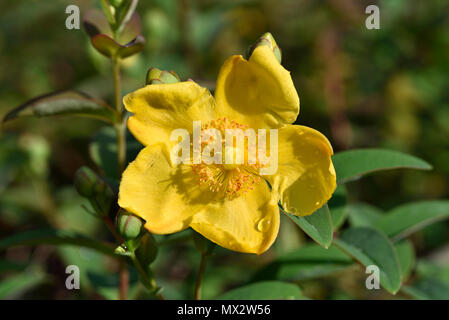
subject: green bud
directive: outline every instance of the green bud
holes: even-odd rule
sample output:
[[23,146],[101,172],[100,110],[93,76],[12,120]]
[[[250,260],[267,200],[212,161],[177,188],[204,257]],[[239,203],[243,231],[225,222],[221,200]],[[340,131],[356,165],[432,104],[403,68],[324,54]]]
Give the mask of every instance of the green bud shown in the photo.
[[110,5],[111,5],[116,8],[118,8],[122,6],[125,1],[126,0],[109,0]]
[[200,251],[203,255],[208,255],[212,254],[213,251],[216,246],[216,244],[205,238],[200,234],[196,232],[195,232],[193,237],[195,246],[199,252]]
[[80,167],[75,174],[74,184],[79,194],[89,200],[97,216],[104,216],[108,214],[114,200],[114,193],[109,185],[103,180],[93,171],[86,167]]
[[75,187],[80,195],[88,198],[93,196],[94,194],[94,189],[95,183],[98,179],[98,177],[95,172],[88,168],[83,166],[76,171],[74,183]]
[[173,71],[167,71],[152,67],[148,70],[146,78],[146,83],[147,85],[154,84],[166,84],[177,83],[181,81],[178,75]]
[[136,251],[136,256],[142,265],[146,268],[155,260],[157,255],[158,249],[157,244],[152,234],[147,232],[142,238],[141,241],[140,245]]
[[141,233],[143,224],[143,221],[138,217],[132,214],[122,210],[119,214],[117,218],[117,228],[120,235],[127,241],[137,239]]
[[281,51],[271,33],[267,32],[268,33],[263,34],[256,42],[247,49],[246,58],[249,59],[255,49],[260,46],[268,46],[273,52],[275,56],[279,63],[281,63],[282,57]]

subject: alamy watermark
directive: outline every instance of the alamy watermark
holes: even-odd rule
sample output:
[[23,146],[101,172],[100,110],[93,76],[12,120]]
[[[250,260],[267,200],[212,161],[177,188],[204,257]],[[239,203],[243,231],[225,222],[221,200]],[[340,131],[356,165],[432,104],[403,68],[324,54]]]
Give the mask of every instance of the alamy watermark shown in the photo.
[[78,266],[74,265],[70,265],[66,267],[65,273],[70,275],[66,278],[65,285],[68,290],[80,289],[80,271]]
[[65,24],[66,28],[70,30],[76,29],[80,29],[80,10],[78,6],[76,5],[70,5],[66,7],[65,13],[69,15],[66,19]]
[[365,283],[365,287],[369,290],[378,289],[380,289],[380,270],[378,266],[376,265],[368,265],[366,268],[365,272],[366,274],[370,274],[366,279]]
[[376,5],[370,5],[366,7],[365,13],[370,15],[366,18],[365,23],[365,25],[368,30],[376,29],[380,29],[380,10],[378,6]]

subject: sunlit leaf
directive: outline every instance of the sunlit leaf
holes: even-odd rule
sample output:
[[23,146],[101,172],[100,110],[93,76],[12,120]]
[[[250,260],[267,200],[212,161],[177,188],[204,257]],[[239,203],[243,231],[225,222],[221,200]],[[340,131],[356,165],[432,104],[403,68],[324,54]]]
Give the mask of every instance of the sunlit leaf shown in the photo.
[[306,298],[302,295],[301,291],[297,285],[276,281],[267,281],[265,282],[261,282],[255,283],[245,286],[229,291],[217,298],[219,300],[269,300],[292,299],[302,299]]
[[315,212],[311,215],[303,217],[296,216],[288,213],[285,214],[294,222],[309,236],[317,243],[325,248],[327,248],[331,245],[333,236],[333,230],[332,221],[329,210],[328,206],[324,204],[324,206]]
[[445,200],[439,201],[423,201],[402,205],[390,211],[375,223],[375,226],[380,229],[395,241],[406,237],[414,232],[423,228],[431,224],[449,217],[449,201]]
[[338,183],[344,183],[351,180],[354,180],[364,175],[378,171],[402,168],[408,168],[425,170],[429,170],[433,167],[426,162],[413,156],[399,152],[381,149],[359,149],[340,152],[334,155],[332,160],[337,174],[337,179]]
[[349,229],[343,232],[338,239],[334,239],[334,243],[344,252],[366,267],[367,266],[374,265],[378,267],[380,272],[380,284],[390,293],[395,294],[401,288],[401,272],[398,257],[392,245],[387,237],[375,229],[364,227]]
[[110,123],[114,123],[117,119],[115,111],[102,101],[94,99],[82,93],[74,91],[63,91],[61,92],[52,93],[40,96],[31,100],[7,113],[3,120],[5,122],[19,117],[30,116],[43,117],[59,115],[70,115],[95,118]]

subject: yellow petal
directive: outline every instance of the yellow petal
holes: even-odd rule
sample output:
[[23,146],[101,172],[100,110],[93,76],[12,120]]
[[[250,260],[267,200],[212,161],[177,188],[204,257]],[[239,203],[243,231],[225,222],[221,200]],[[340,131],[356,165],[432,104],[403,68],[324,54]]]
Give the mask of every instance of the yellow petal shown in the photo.
[[219,73],[215,95],[217,117],[228,117],[239,122],[246,124],[255,129],[268,128],[277,128],[295,121],[299,112],[299,98],[289,72],[280,65],[270,48],[266,46],[260,46],[255,49],[248,61],[240,56],[233,56],[224,63]]
[[144,148],[137,157],[127,168],[123,174],[120,186],[118,204],[124,209],[139,216],[146,221],[145,227],[151,232],[159,234],[166,234],[180,231],[189,226],[192,215],[205,206],[211,198],[207,192],[199,189],[196,179],[189,166],[182,165],[176,166],[171,165],[169,154],[165,146],[159,144]]
[[150,145],[160,143],[169,143],[172,130],[180,128],[185,129],[192,133],[193,121],[200,120],[209,120],[213,118],[214,101],[209,91],[192,81],[171,84],[165,84],[149,85],[125,96],[123,101],[126,109],[134,114],[128,121],[128,127],[133,134],[139,141],[145,145]]
[[272,198],[270,191],[266,183],[262,181],[253,190],[248,192],[233,200],[226,200],[211,204],[204,210],[194,216],[190,226],[205,237],[223,247],[232,250],[240,252],[261,254],[267,250],[272,244],[277,236],[279,228],[279,209],[277,203],[277,199]]
[[326,137],[316,130],[303,126],[289,125],[279,130],[278,145],[278,170],[275,175],[268,177],[274,192],[280,193],[281,204],[286,211],[296,215],[303,216],[311,214],[325,204],[331,197],[336,187],[336,176],[331,157],[333,153],[332,147]]

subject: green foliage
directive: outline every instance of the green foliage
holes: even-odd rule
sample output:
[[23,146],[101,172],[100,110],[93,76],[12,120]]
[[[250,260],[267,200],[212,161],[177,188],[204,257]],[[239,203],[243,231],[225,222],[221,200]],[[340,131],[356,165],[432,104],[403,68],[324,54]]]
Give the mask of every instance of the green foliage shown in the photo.
[[45,117],[59,115],[71,115],[95,118],[110,123],[114,123],[117,118],[115,111],[106,104],[104,102],[93,99],[82,93],[71,91],[66,91],[43,95],[36,98],[12,110],[4,117],[3,122],[9,121],[19,117],[30,116]]
[[268,280],[298,280],[298,281],[318,278],[334,274],[352,265],[353,263],[352,259],[347,255],[336,247],[332,246],[327,249],[314,244],[308,244],[294,251],[285,254],[279,257],[258,271],[253,277],[253,281]]
[[395,240],[401,239],[416,231],[421,229],[428,225],[449,217],[449,201],[423,201],[421,202],[405,204],[392,210],[376,222],[377,227]]
[[366,267],[367,266],[374,265],[378,267],[380,271],[380,283],[384,288],[393,294],[397,293],[401,286],[401,271],[398,258],[393,246],[386,236],[375,229],[363,227],[349,229],[343,232],[339,238],[333,242],[346,253],[352,257],[357,261]]
[[426,170],[430,170],[432,167],[424,161],[410,155],[394,151],[378,149],[363,149],[359,150],[352,150],[338,153],[333,157],[333,161],[337,174],[337,179],[339,183],[344,183],[348,181],[356,179],[363,175],[378,171],[402,168],[408,168]]
[[41,284],[47,280],[44,272],[35,270],[31,272],[22,273],[15,275],[1,282],[0,287],[0,299],[13,299],[18,297],[25,292],[30,289]]
[[331,217],[328,206],[324,204],[324,206],[315,212],[311,215],[303,217],[296,216],[288,213],[285,214],[304,231],[308,235],[315,241],[319,244],[325,248],[328,248],[332,242],[333,233],[333,229]]
[[40,245],[44,244],[49,245],[70,245],[88,248],[96,250],[104,254],[114,256],[114,248],[96,240],[88,238],[78,233],[64,230],[34,230],[30,231],[24,232],[0,240],[0,249],[9,248],[17,246],[30,245]]
[[229,291],[216,299],[221,300],[262,300],[285,299],[305,299],[301,292],[299,288],[295,285],[287,283],[276,281],[269,281],[263,282],[255,283],[239,288]]

